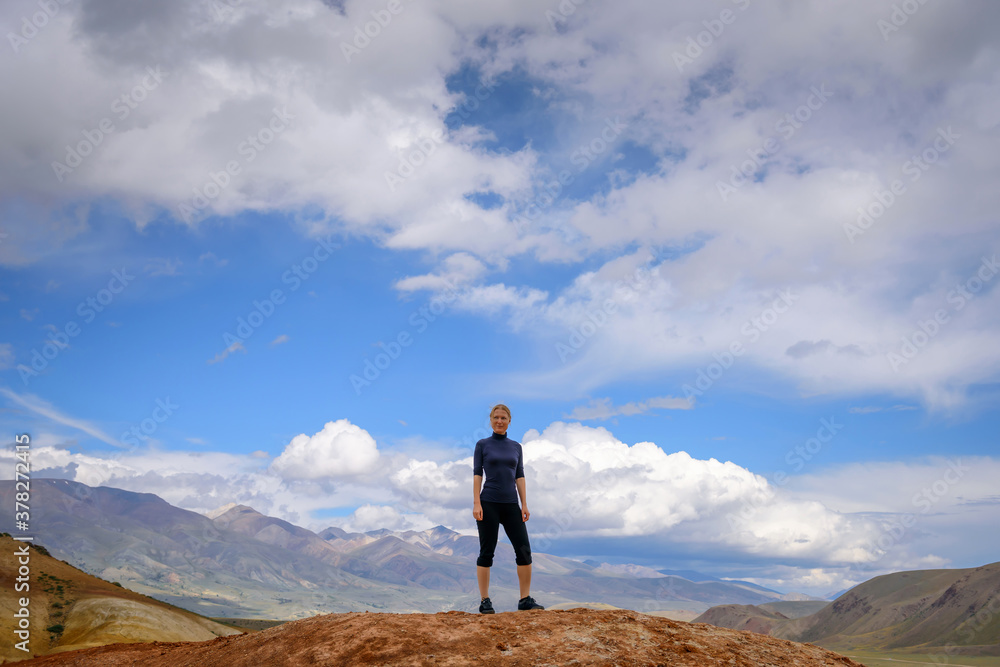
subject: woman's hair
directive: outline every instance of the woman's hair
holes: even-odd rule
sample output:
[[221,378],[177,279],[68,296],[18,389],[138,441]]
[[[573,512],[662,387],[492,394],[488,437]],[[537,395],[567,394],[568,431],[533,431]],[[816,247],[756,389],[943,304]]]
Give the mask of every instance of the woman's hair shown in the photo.
[[497,404],[491,409],[490,414],[491,419],[493,414],[497,409],[501,409],[507,413],[509,419],[511,419],[511,414],[510,410],[506,405],[502,404]]

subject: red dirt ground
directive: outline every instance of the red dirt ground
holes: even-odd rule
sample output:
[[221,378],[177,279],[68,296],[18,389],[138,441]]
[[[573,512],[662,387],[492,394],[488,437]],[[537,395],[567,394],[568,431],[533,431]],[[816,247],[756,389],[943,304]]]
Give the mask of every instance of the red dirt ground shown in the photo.
[[652,666],[809,667],[813,666],[864,667],[852,660],[812,645],[795,643],[753,633],[674,621],[626,610],[575,610],[508,612],[487,616],[454,611],[431,614],[346,613],[316,616],[253,633],[223,637],[204,642],[116,644],[50,655],[19,663],[25,667],[120,667],[138,665],[145,667],[296,667],[309,665],[490,666],[591,665]]

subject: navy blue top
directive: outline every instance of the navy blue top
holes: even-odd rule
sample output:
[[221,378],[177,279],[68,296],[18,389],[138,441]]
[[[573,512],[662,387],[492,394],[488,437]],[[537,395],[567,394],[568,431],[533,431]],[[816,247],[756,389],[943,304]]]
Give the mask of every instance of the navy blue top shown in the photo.
[[494,432],[491,437],[482,439],[476,443],[474,458],[474,475],[483,476],[485,471],[485,481],[480,493],[480,501],[504,503],[518,503],[518,497],[515,479],[524,478],[522,444]]

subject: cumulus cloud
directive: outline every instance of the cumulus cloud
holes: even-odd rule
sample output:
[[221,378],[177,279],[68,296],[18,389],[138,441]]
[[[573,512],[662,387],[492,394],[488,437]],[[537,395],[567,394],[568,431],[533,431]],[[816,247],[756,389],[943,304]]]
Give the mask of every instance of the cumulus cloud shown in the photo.
[[[662,549],[682,550],[689,554],[725,553],[780,562],[807,562],[842,570],[882,558],[878,540],[884,533],[886,520],[861,513],[840,511],[804,494],[789,494],[784,488],[734,463],[695,459],[683,451],[668,453],[650,441],[627,446],[604,428],[557,421],[540,433],[532,429],[522,438],[535,544],[540,551],[602,537],[602,549],[617,541],[630,545],[634,554],[646,552],[652,539]],[[469,525],[467,484],[472,458],[445,463],[411,460],[389,478],[407,510],[420,513],[432,520],[454,526]],[[918,557],[896,544],[896,562],[918,563]],[[859,505],[864,505],[865,493],[860,494]]]
[[[1000,545],[996,539],[982,536],[982,523],[1000,521],[1000,506],[994,489],[1000,463],[986,456],[853,465],[773,480],[728,461],[695,459],[683,451],[668,452],[650,441],[627,445],[605,428],[556,421],[541,432],[530,430],[523,437],[533,547],[536,551],[621,559],[660,568],[679,562],[717,563],[722,570],[778,588],[825,594],[887,571],[946,566],[955,561],[987,563]],[[32,461],[37,474],[156,494],[178,507],[204,513],[231,501],[318,531],[332,524],[357,532],[379,528],[420,530],[440,524],[470,535],[475,533],[468,495],[472,456],[436,462],[401,454],[380,456],[369,434],[346,420],[337,420],[313,436],[298,435],[270,466],[265,452],[243,455],[206,451],[168,451],[151,448],[102,456],[72,451],[42,432],[33,440]],[[356,507],[350,516],[330,519],[328,509]],[[13,451],[0,452],[3,470],[13,471]]]
[[358,508],[341,523],[340,527],[349,532],[363,532],[380,529],[397,530],[423,530],[433,527],[433,524],[421,515],[409,515],[401,513],[395,506],[365,504]]
[[292,439],[282,452],[271,464],[270,469],[274,474],[287,479],[312,480],[324,478],[337,479],[370,472],[378,465],[380,455],[375,441],[368,432],[344,419],[326,423],[322,430],[312,436],[301,434]]

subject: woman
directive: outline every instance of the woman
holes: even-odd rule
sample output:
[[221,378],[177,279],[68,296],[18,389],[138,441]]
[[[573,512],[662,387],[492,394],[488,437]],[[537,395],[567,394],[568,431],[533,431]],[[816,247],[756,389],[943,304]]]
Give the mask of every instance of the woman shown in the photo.
[[[477,578],[481,596],[480,613],[489,614],[495,613],[489,597],[490,572],[498,537],[499,525],[503,524],[505,532],[514,548],[521,599],[518,603],[518,610],[545,609],[530,596],[531,568],[531,552],[525,522],[531,517],[527,505],[521,444],[506,437],[511,417],[509,407],[499,403],[491,410],[490,417],[493,435],[477,442],[474,455],[474,500],[473,515],[477,522],[480,544],[480,553],[477,559]],[[520,496],[520,508],[516,501]],[[482,480],[485,471],[485,486]]]

